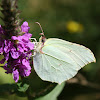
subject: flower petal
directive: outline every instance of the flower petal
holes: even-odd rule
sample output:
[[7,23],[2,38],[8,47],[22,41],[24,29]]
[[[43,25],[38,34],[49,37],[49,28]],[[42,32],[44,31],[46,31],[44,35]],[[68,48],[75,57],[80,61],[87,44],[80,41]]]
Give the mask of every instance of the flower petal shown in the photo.
[[30,28],[28,25],[28,22],[25,21],[21,26],[22,33],[23,32],[29,33],[28,32]]
[[20,52],[17,51],[16,48],[12,47],[14,48],[12,48],[10,53],[13,59],[17,59],[20,55]]
[[13,71],[13,79],[16,81],[14,82],[18,82],[19,78],[19,73],[17,69]]

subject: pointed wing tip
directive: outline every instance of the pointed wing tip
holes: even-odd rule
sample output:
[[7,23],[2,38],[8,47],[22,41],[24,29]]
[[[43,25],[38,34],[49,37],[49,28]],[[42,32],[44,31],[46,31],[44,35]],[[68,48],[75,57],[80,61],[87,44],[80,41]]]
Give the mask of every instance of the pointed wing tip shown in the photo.
[[89,62],[89,63],[93,62],[96,63],[96,59],[94,55],[93,54],[93,58],[91,62]]
[[93,62],[96,63],[96,59],[95,57]]
[[96,59],[92,51],[91,52],[91,53],[93,57],[93,61],[92,62],[96,63]]

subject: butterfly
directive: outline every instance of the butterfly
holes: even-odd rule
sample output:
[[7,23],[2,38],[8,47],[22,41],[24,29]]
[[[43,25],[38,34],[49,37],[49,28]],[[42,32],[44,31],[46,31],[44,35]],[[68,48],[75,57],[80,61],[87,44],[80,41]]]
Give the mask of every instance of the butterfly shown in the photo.
[[38,75],[42,80],[58,83],[60,84],[65,81],[68,80],[76,75],[79,70],[83,67],[89,63],[94,62],[96,62],[94,55],[90,49],[86,48],[86,47],[75,43],[69,42],[68,41],[56,38],[52,38],[46,39],[44,35],[43,33],[39,40],[39,42],[35,44],[35,53],[33,57],[34,70],[35,70]]

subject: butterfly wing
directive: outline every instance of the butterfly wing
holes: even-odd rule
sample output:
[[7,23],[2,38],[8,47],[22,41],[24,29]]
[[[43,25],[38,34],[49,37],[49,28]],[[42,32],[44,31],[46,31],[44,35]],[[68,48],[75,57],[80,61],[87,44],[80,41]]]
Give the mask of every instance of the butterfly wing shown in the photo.
[[[79,61],[74,61],[78,63],[78,62],[82,63],[81,62],[85,63],[85,65],[87,64],[91,62],[95,62],[96,61],[94,55],[91,51],[91,50],[81,45],[74,43],[69,42],[61,39],[53,38],[51,38],[47,40],[44,45],[51,45],[57,48],[58,45],[59,48],[58,49],[66,53],[74,60],[78,60]],[[83,67],[84,65],[82,66],[81,64],[81,67]]]
[[44,42],[44,47],[42,48],[42,52],[44,53],[39,53],[39,52],[33,57],[34,63],[34,68],[37,73],[42,80],[44,80],[58,83],[62,83],[62,82],[71,78],[77,74],[78,70],[87,64],[91,62],[95,62],[95,58],[92,52],[87,48],[81,45],[80,45],[63,40],[55,38],[50,38],[52,39],[47,39],[45,43]]

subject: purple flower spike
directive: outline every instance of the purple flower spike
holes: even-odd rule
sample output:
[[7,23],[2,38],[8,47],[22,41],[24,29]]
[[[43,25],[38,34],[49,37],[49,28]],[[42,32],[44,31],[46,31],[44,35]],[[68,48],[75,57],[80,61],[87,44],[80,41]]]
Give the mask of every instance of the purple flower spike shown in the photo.
[[29,29],[28,23],[26,21],[22,24],[21,28],[24,33],[22,36],[12,36],[11,39],[6,39],[2,38],[2,37],[1,35],[3,35],[5,35],[4,38],[5,37],[8,37],[6,36],[5,34],[4,31],[0,25],[0,50],[0,54],[3,54],[4,56],[4,60],[3,58],[0,62],[2,64],[6,61],[8,62],[5,64],[3,68],[5,69],[7,74],[10,73],[14,74],[13,75],[13,79],[16,81],[14,82],[18,82],[19,78],[19,76],[24,77],[29,76],[31,72],[30,60],[31,54],[32,56],[32,51],[30,50],[34,50],[34,43],[31,42],[30,39],[32,35],[33,34],[28,33]]

